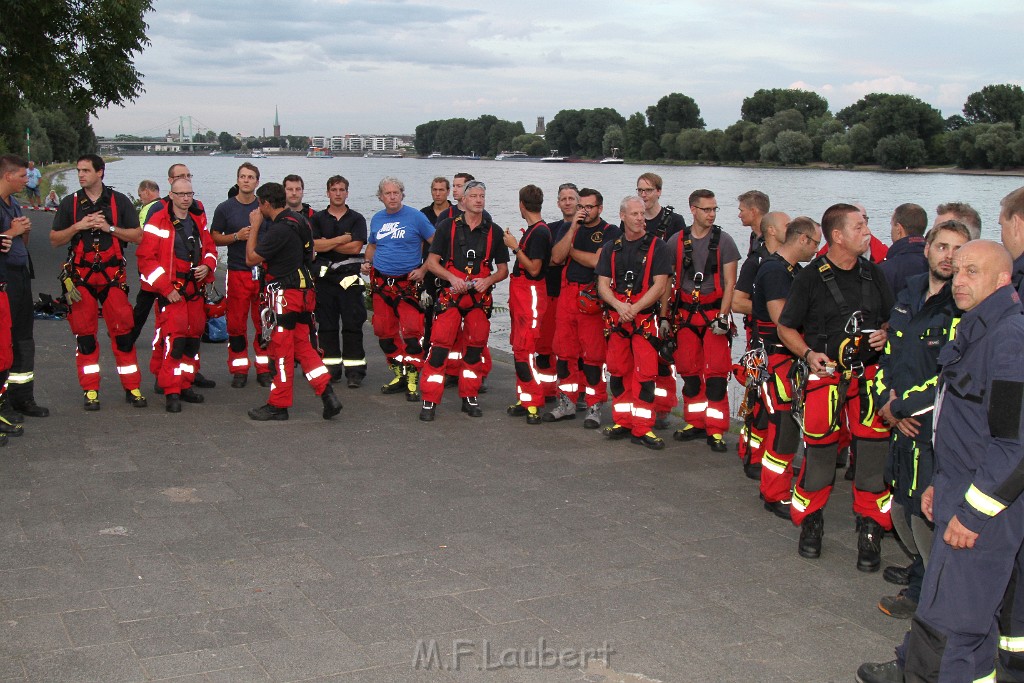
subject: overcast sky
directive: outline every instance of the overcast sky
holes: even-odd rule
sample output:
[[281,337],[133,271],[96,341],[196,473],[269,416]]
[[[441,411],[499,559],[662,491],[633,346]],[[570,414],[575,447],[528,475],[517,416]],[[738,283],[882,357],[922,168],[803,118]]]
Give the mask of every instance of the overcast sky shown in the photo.
[[390,0],[292,0],[288,2],[217,0],[157,0],[147,18],[152,43],[137,60],[146,92],[130,105],[102,110],[93,122],[99,135],[162,133],[183,115],[216,132],[271,135],[275,105],[279,107],[283,134],[409,133],[427,120],[488,114],[522,122],[531,133],[539,115],[550,121],[560,109],[610,107],[627,117],[674,91],[694,97],[709,128],[724,128],[739,119],[742,100],[760,88],[800,87],[824,95],[834,113],[870,92],[907,93],[927,101],[948,116],[960,112],[967,95],[990,83],[1024,83],[1024,54],[1020,36],[1024,6],[1019,0],[850,0],[842,2],[791,0],[644,0],[520,0],[454,3]]

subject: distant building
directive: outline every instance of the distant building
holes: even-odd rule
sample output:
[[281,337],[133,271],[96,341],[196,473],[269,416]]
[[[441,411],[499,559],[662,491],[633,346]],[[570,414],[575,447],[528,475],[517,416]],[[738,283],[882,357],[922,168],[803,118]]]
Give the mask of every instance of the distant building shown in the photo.
[[542,116],[537,116],[537,123],[536,127],[535,134],[541,136],[545,135],[545,118]]
[[273,137],[281,137],[281,129],[279,119],[278,108],[279,107],[275,106],[275,117],[273,129]]

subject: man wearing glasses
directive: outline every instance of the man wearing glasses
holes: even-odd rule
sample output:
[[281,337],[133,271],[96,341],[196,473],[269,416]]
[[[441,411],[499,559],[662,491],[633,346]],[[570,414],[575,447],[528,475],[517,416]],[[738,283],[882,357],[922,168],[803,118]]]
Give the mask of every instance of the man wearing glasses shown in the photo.
[[675,366],[683,381],[683,413],[686,424],[672,435],[676,440],[687,441],[704,437],[713,452],[724,452],[727,448],[723,436],[728,429],[730,417],[727,390],[728,375],[731,369],[730,337],[731,333],[731,309],[740,255],[734,240],[715,223],[718,206],[713,191],[700,189],[690,194],[689,203],[693,218],[692,229],[677,234],[670,242],[676,277],[667,311],[671,320],[664,321],[667,327],[676,326],[677,347],[674,356]]
[[601,404],[607,400],[607,390],[602,374],[606,353],[602,307],[597,294],[595,271],[603,244],[620,236],[623,232],[616,226],[611,226],[602,219],[603,197],[596,189],[584,188],[579,191],[579,207],[571,223],[558,230],[552,250],[551,262],[556,265],[565,264],[565,274],[557,305],[554,347],[559,387],[557,403],[554,409],[543,416],[545,423],[575,418],[577,401],[581,394],[586,396],[587,413],[584,428],[597,429],[601,422]]
[[[136,300],[134,311],[133,341],[137,341],[157,298],[153,292],[140,288]],[[172,196],[168,195],[143,207],[140,216],[145,216],[141,222],[144,226],[150,217],[162,210],[172,207]],[[186,180],[191,183],[193,177],[189,169],[185,164],[175,163],[168,168],[168,188],[177,180]],[[201,216],[203,225],[206,226],[206,218],[205,209],[201,201],[193,197],[188,208],[189,213],[195,216]],[[193,382],[194,386],[201,388],[214,388],[217,383],[200,374],[197,368]],[[154,359],[163,357],[163,349],[157,344],[154,348],[153,353]],[[154,386],[154,391],[159,394],[163,393],[158,380]],[[140,199],[142,194],[140,184]]]
[[77,171],[81,189],[65,197],[59,206],[51,228],[50,243],[55,248],[68,245],[68,259],[60,276],[66,300],[70,308],[68,320],[77,342],[76,361],[79,381],[84,393],[84,408],[88,411],[100,410],[99,394],[100,380],[99,349],[97,337],[100,304],[113,348],[118,374],[125,392],[126,401],[138,408],[147,406],[139,388],[141,377],[137,363],[133,332],[133,312],[127,296],[124,251],[126,243],[138,244],[143,237],[135,208],[126,196],[103,184],[106,163],[99,155],[85,154],[77,160]]
[[647,172],[638,177],[636,190],[638,195],[644,204],[644,212],[647,232],[667,241],[675,234],[686,229],[685,219],[681,214],[677,214],[672,206],[663,206],[659,203],[662,192],[662,178],[655,173]]
[[202,286],[213,280],[217,262],[216,248],[206,226],[206,214],[191,212],[194,196],[191,181],[181,178],[171,184],[171,203],[148,217],[138,255],[142,288],[154,295],[157,301],[157,325],[160,338],[154,346],[162,352],[154,355],[151,365],[161,391],[166,397],[166,412],[177,413],[181,411],[181,401],[200,404],[205,397],[194,392],[192,388],[199,361],[200,340],[206,323]]

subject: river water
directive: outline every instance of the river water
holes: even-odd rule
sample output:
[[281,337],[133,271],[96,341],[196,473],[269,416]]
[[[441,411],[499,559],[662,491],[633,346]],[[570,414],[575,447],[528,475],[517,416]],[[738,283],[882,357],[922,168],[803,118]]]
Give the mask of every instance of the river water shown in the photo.
[[[338,173],[350,182],[349,206],[369,217],[382,208],[375,195],[380,178],[394,175],[406,184],[406,203],[417,208],[430,204],[429,190],[432,178],[467,171],[487,184],[487,210],[502,227],[525,227],[518,211],[518,189],[529,182],[542,187],[546,196],[544,215],[551,220],[559,218],[555,201],[558,184],[566,182],[599,190],[605,197],[605,219],[617,223],[618,204],[624,196],[634,194],[637,175],[651,169],[664,178],[662,205],[673,205],[692,223],[687,204],[688,194],[697,187],[714,190],[722,210],[717,221],[743,248],[748,234],[738,221],[736,197],[747,190],[758,189],[770,195],[772,208],[794,215],[807,215],[818,221],[827,206],[840,201],[864,203],[876,236],[889,243],[889,217],[896,206],[909,201],[922,205],[933,220],[935,207],[941,202],[968,201],[983,215],[983,237],[999,240],[998,212],[1000,199],[1024,183],[1021,177],[836,171],[829,170],[675,166],[607,165],[584,163],[547,163],[342,157],[325,159],[285,156],[250,160],[260,168],[262,181],[279,180],[293,172],[305,178],[306,201],[316,209],[327,207],[326,179]],[[166,194],[168,165],[180,160],[188,165],[193,175],[194,190],[210,212],[224,199],[242,160],[227,156],[129,156],[106,167],[106,183],[134,197],[140,180],[154,179]],[[508,350],[508,313],[495,312],[492,345]],[[503,307],[507,301],[507,283],[501,283],[495,295],[496,304]],[[70,189],[78,189],[74,173],[67,173],[63,180]]]

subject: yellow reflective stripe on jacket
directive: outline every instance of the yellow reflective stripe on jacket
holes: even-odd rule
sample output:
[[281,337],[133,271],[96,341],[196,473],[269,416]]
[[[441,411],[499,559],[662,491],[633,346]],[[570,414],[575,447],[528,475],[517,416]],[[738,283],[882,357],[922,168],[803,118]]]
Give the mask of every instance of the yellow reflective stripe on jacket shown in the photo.
[[972,484],[965,494],[965,501],[979,512],[990,517],[994,516],[1005,510],[1006,506],[983,492]]
[[995,669],[991,673],[976,679],[975,679],[973,683],[996,683],[997,679]]
[[1001,636],[999,640],[999,649],[1009,652],[1019,653],[1024,651],[1024,637],[1019,637]]

